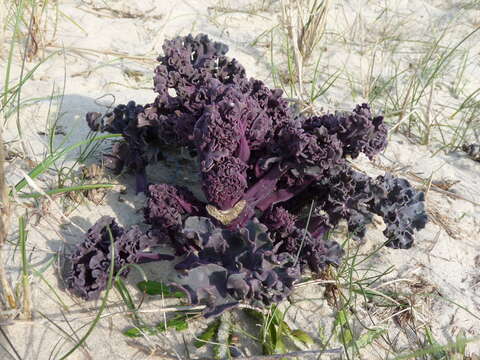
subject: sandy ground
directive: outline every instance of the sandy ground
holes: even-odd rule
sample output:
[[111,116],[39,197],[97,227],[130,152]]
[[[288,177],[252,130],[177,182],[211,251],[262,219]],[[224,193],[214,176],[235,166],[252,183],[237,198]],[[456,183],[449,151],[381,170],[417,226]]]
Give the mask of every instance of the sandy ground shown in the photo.
[[[43,52],[43,56],[59,51],[40,67],[22,91],[23,100],[64,93],[63,100],[55,101],[51,109],[46,99],[22,109],[21,118],[28,161],[14,157],[8,164],[8,182],[13,185],[37,162],[42,160],[46,153],[47,137],[42,135],[53,115],[60,114],[59,124],[67,134],[56,136],[55,143],[68,145],[84,139],[89,132],[83,117],[87,111],[105,111],[106,107],[133,99],[140,103],[153,101],[154,95],[151,89],[152,70],[164,39],[179,35],[202,32],[230,45],[229,56],[239,59],[250,75],[271,83],[269,37],[258,37],[278,23],[278,15],[267,11],[235,11],[227,9],[252,9],[252,3],[241,1],[144,1],[134,2],[121,0],[110,4],[118,12],[106,11],[104,2],[59,1],[61,11],[76,21],[76,26],[64,16],[60,17],[55,37]],[[382,249],[365,264],[369,271],[383,271],[393,265],[392,271],[382,279],[391,288],[415,298],[415,320],[419,327],[430,326],[437,341],[443,343],[454,340],[461,331],[469,338],[480,335],[480,163],[473,161],[460,152],[433,154],[438,147],[413,145],[409,139],[399,134],[392,134],[387,151],[373,165],[364,159],[357,162],[358,167],[375,175],[387,170],[406,177],[419,187],[429,186],[427,198],[431,221],[417,237],[416,245],[410,250]],[[380,41],[382,36],[419,41],[436,28],[449,21],[453,24],[447,38],[456,41],[478,25],[479,7],[463,8],[453,1],[333,1],[322,51],[321,68],[331,74],[339,70],[341,74],[338,81],[319,102],[326,108],[350,109],[365,98],[364,84],[368,76],[374,47],[380,48],[373,73],[397,64],[407,64],[416,54],[410,50],[415,44]],[[67,308],[62,308],[53,292],[37,275],[32,277],[34,321],[14,321],[3,327],[23,359],[58,359],[75,344],[65,335],[75,329],[80,338],[96,315],[99,302],[87,303],[68,295],[63,288],[56,266],[50,266],[42,275],[57,291]],[[28,239],[29,261],[37,271],[68,246],[81,240],[83,232],[102,215],[113,215],[125,226],[140,222],[143,197],[133,195],[132,179],[127,176],[115,180],[128,186],[127,195],[111,190],[101,204],[85,203],[75,209],[63,209],[61,198],[43,202],[28,211],[38,214],[30,218]],[[145,359],[150,357],[129,342],[120,332],[131,325],[120,297],[113,290],[104,316],[86,342],[86,349],[76,351],[70,359]],[[288,313],[289,321],[318,340],[320,330],[330,333],[334,312],[323,296],[324,286],[314,285],[297,290],[295,299],[312,299]],[[412,345],[412,331],[390,318],[393,313],[379,311],[374,311],[375,318],[397,341],[396,349],[399,353]],[[168,333],[165,337],[145,339],[139,343],[183,351],[184,335],[186,344],[198,330],[197,325],[183,333]],[[148,170],[155,180],[191,184],[188,168],[175,173],[167,163]],[[15,245],[6,248],[7,270],[14,284],[19,278],[20,257]],[[478,58],[469,62],[465,72],[464,93],[479,87]],[[382,224],[371,227],[360,253],[367,254],[382,242]],[[22,151],[13,116],[7,124],[4,136],[10,151]],[[439,82],[434,92],[434,103],[454,104],[460,102],[447,92],[447,85]],[[56,187],[56,174],[52,171],[36,179],[37,187]],[[152,280],[169,271],[163,264],[150,264],[144,267]],[[367,348],[365,359],[382,358],[382,348],[378,345]],[[464,44],[473,54],[478,54],[478,35]],[[144,318],[154,324],[163,318],[161,313],[147,313]],[[143,309],[154,309],[164,305],[161,301],[147,300]],[[467,346],[467,353],[480,355],[480,344],[472,343]],[[132,289],[140,277],[133,272],[126,281]],[[76,153],[67,155],[65,165],[72,166]],[[259,348],[250,343],[247,352],[258,353]],[[15,242],[18,235],[15,224],[10,238]],[[441,190],[445,182],[455,184],[447,190]],[[11,358],[4,352],[0,347],[0,359]],[[18,72],[22,61],[17,60],[13,69]],[[99,149],[89,161],[101,158]],[[447,113],[438,112],[438,119],[446,118]],[[35,66],[35,61],[26,64],[27,70]],[[418,291],[432,296],[414,296]],[[189,345],[192,354],[202,354]],[[124,14],[144,14],[132,18]]]

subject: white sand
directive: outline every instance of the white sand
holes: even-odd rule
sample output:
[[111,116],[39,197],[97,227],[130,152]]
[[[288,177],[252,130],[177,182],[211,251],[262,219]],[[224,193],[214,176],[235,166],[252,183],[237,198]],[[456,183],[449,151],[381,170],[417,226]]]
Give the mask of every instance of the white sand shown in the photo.
[[[89,131],[83,117],[87,111],[105,111],[105,105],[117,104],[133,99],[139,103],[153,102],[154,94],[151,90],[152,71],[164,39],[179,35],[202,32],[230,45],[229,55],[240,60],[250,76],[258,77],[271,85],[269,36],[259,38],[255,47],[249,45],[278,22],[278,13],[208,10],[209,6],[249,9],[250,3],[243,1],[202,1],[195,0],[134,2],[122,0],[110,3],[114,9],[136,14],[146,13],[145,18],[120,18],[105,10],[94,10],[93,5],[80,1],[60,1],[60,10],[75,20],[82,29],[60,16],[56,36],[44,52],[44,56],[65,48],[40,67],[22,91],[22,99],[48,97],[54,88],[55,94],[64,94],[61,110],[58,100],[53,106],[51,117],[61,112],[59,123],[67,132],[68,136],[57,135],[56,143],[72,144],[85,138]],[[383,271],[393,265],[393,271],[382,280],[393,281],[389,288],[412,294],[420,286],[432,296],[415,296],[415,319],[417,326],[430,325],[436,340],[443,344],[454,339],[463,330],[468,338],[480,335],[480,210],[480,165],[459,152],[432,156],[435,147],[411,145],[408,139],[398,134],[391,136],[390,145],[374,166],[363,159],[356,164],[373,175],[383,173],[382,166],[397,170],[397,175],[406,177],[416,185],[421,186],[411,174],[434,181],[460,181],[450,189],[458,198],[449,197],[432,186],[427,196],[429,213],[433,216],[426,229],[419,233],[414,247],[408,251],[384,248],[366,264],[373,269]],[[428,40],[434,29],[449,21],[453,24],[445,43],[454,43],[478,25],[480,8],[460,9],[455,2],[418,0],[389,2],[387,11],[383,1],[358,0],[332,2],[320,68],[331,74],[339,69],[341,76],[320,103],[327,108],[350,109],[365,98],[361,88],[368,76],[374,45],[388,49],[378,53],[374,73],[391,69],[396,62],[403,68],[417,55],[406,50],[419,44],[404,45],[406,40]],[[100,302],[89,303],[70,297],[63,289],[54,265],[42,273],[69,308],[63,311],[51,290],[35,275],[32,279],[34,320],[30,322],[14,321],[4,328],[23,359],[58,359],[74,345],[64,334],[85,325],[76,335],[82,337],[97,312]],[[43,202],[38,225],[34,216],[30,219],[28,239],[29,261],[37,271],[66,245],[81,241],[83,232],[102,215],[114,215],[125,227],[141,221],[142,196],[133,196],[133,179],[126,177],[118,180],[129,187],[127,196],[111,190],[103,205],[85,204],[61,216],[61,199]],[[117,359],[145,359],[150,357],[131,346],[121,332],[132,324],[123,313],[125,308],[118,294],[112,290],[104,316],[86,342],[87,350],[74,352],[73,359]],[[324,300],[323,287],[315,285],[296,291],[295,298],[317,298],[289,312],[292,327],[302,328],[317,340],[322,326],[327,336],[331,330],[334,311]],[[22,109],[20,118],[29,159],[40,162],[46,151],[47,138],[36,133],[47,128],[48,100]],[[167,337],[140,340],[144,345],[183,350],[183,335],[188,345],[193,334],[199,334],[196,323],[191,330],[181,333],[168,333]],[[466,96],[456,99],[448,92],[448,82],[456,77],[453,73],[435,86],[433,100],[437,104],[458,104]],[[19,278],[20,257],[15,245],[6,248],[7,269],[14,284]],[[8,165],[8,183],[15,184],[31,167],[31,163],[17,158]],[[479,87],[478,63],[471,60],[465,70],[464,95]],[[399,334],[397,352],[407,349],[409,331],[401,328],[390,319],[380,325],[389,329],[392,338]],[[372,226],[360,251],[366,255],[382,242],[382,225]],[[20,150],[14,116],[9,120],[4,137],[10,150]],[[174,174],[170,168],[160,165],[148,171],[159,181],[172,181]],[[143,266],[152,280],[169,271],[162,263]],[[57,186],[54,171],[35,180],[40,187]],[[393,42],[379,42],[382,32],[398,38],[402,45],[392,52]],[[376,344],[366,350],[365,359],[381,358],[382,349]],[[465,44],[472,54],[479,54],[478,35]],[[160,312],[145,314],[145,319],[153,324],[163,319]],[[163,306],[162,302],[147,299],[142,309],[154,309]],[[372,311],[376,322],[389,317],[393,312]],[[140,277],[132,272],[127,281],[132,290]],[[480,354],[480,345],[468,344],[468,353]],[[438,110],[439,122],[445,121],[451,112]],[[128,77],[126,73],[133,70],[140,72],[138,79]],[[18,56],[13,69],[18,75],[21,61]],[[15,224],[10,238],[16,242],[17,233]],[[76,154],[69,154],[66,164],[72,164]],[[9,359],[4,350],[0,347],[0,359]],[[42,314],[54,321],[64,332],[52,325]],[[102,1],[93,1],[97,8],[105,7]],[[250,351],[258,353],[259,348],[251,344]],[[32,69],[36,61],[26,64],[27,69]],[[188,174],[177,174],[178,181]],[[196,356],[193,346],[189,345],[190,352]],[[18,206],[18,214],[25,212]],[[38,209],[29,209],[30,215]]]

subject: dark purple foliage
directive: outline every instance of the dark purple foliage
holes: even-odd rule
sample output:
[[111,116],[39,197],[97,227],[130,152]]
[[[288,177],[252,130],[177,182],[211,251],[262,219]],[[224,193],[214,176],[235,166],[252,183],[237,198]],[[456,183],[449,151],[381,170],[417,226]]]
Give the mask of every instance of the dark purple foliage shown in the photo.
[[[387,227],[384,233],[387,238],[386,246],[397,248],[408,248],[412,246],[414,233],[426,226],[427,218],[424,206],[424,195],[413,188],[407,180],[396,178],[389,174],[372,179],[366,175],[355,171],[347,167],[344,167],[334,175],[314,183],[308,187],[304,194],[289,201],[286,206],[293,210],[309,205],[311,201],[315,200],[315,208],[311,223],[316,224],[319,218],[314,213],[323,213],[320,223],[329,228],[333,228],[342,220],[346,220],[350,231],[355,239],[362,239],[366,233],[366,227],[372,220],[372,213],[382,217]],[[312,233],[317,231],[310,226]]]
[[297,227],[295,217],[282,207],[279,206],[268,210],[263,214],[262,222],[266,225],[274,239],[274,243],[278,247],[278,251],[293,254],[298,260],[302,266],[308,265],[312,271],[318,273],[325,269],[328,264],[338,266],[341,258],[343,254],[343,250],[339,244],[333,241],[325,240],[324,236],[329,229],[326,219],[315,224],[316,233],[314,235],[305,229]]
[[290,124],[281,129],[279,143],[275,144],[277,148],[276,151],[283,157],[285,161],[291,161],[301,167],[318,166],[322,172],[331,168],[341,162],[342,154],[342,142],[338,140],[336,134],[329,134],[327,128],[323,126],[313,127],[306,130],[302,127],[294,124]]
[[124,229],[118,226],[113,218],[106,216],[101,218],[88,230],[84,241],[76,246],[75,250],[70,257],[72,268],[67,280],[67,286],[77,295],[87,299],[97,298],[99,294],[107,286],[109,262],[110,240],[107,227],[109,227],[113,238],[116,239],[123,235]]
[[479,161],[480,163],[480,144],[473,143],[471,144],[463,144],[462,146],[462,150],[467,153],[468,156],[475,161]]
[[[118,273],[125,265],[142,263],[161,260],[172,260],[174,256],[143,252],[153,245],[152,239],[141,231],[136,225],[126,231],[118,225],[112,217],[103,216],[88,230],[84,242],[77,244],[70,257],[71,268],[67,278],[67,285],[73,293],[88,300],[97,298],[102,290],[106,289],[111,261],[111,243],[110,232],[114,242],[114,274]],[[128,269],[124,269],[120,275],[126,276]]]
[[319,212],[323,211],[326,214],[328,226],[333,228],[344,218],[347,222],[349,231],[353,234],[355,238],[360,239],[365,235],[366,225],[371,222],[371,216],[368,208],[366,202],[370,200],[372,195],[370,190],[371,178],[348,167],[344,166],[341,170],[330,176],[315,183],[311,186],[312,194],[315,201],[315,212]]
[[[81,295],[97,293],[104,286],[109,244],[104,241],[106,224],[112,224],[120,252],[118,265],[142,261],[146,257],[141,251],[146,243],[170,242],[178,255],[184,258],[175,266],[179,272],[175,284],[186,292],[193,304],[207,303],[206,316],[213,316],[241,302],[264,304],[281,301],[291,292],[294,283],[306,267],[318,274],[329,265],[338,266],[343,254],[341,246],[329,238],[329,231],[345,220],[354,239],[363,239],[375,213],[385,221],[386,245],[395,248],[411,248],[415,232],[425,226],[424,195],[411,187],[408,181],[387,175],[374,179],[351,168],[347,158],[355,159],[362,153],[371,160],[386,148],[387,129],[382,116],[373,116],[367,104],[357,105],[353,111],[307,117],[295,110],[277,89],[269,89],[262,81],[247,78],[244,68],[234,59],[226,58],[228,47],[201,34],[166,40],[154,76],[155,100],[142,107],[132,102],[117,106],[110,114],[89,113],[86,120],[93,131],[105,131],[122,134],[124,140],[113,144],[112,153],[104,157],[107,166],[117,173],[127,168],[137,175],[137,190],[146,192],[145,222],[152,227],[147,236],[132,228],[126,241],[124,231],[109,218],[103,218],[87,235],[87,243],[104,245],[79,245],[75,258],[73,288],[90,289]],[[164,147],[186,147],[198,160],[201,185],[207,203],[198,200],[185,188],[162,184],[147,186],[146,166],[159,160]],[[306,222],[305,211],[313,204],[311,214]],[[99,259],[89,264],[95,254]]]
[[233,157],[225,158],[220,161],[216,162],[210,170],[206,172],[202,172],[202,177],[203,181],[202,186],[204,192],[209,202],[219,208],[225,210],[232,208],[243,197],[248,185],[246,172],[247,166],[240,159]]
[[194,196],[190,191],[182,187],[176,187],[165,184],[158,184],[148,186],[147,201],[144,212],[145,223],[152,225],[152,233],[157,239],[159,243],[172,239],[177,255],[183,254],[191,248],[192,244],[182,238],[176,240],[178,231],[181,231],[183,220],[190,215],[197,215],[203,213],[203,205]]
[[197,244],[199,250],[186,255],[183,261],[177,264],[176,268],[186,274],[178,277],[175,282],[189,295],[190,300],[193,304],[202,303],[207,304],[205,316],[217,315],[227,307],[235,306],[240,301],[256,305],[266,305],[280,301],[290,294],[293,288],[293,282],[299,278],[300,274],[299,267],[294,265],[294,258],[291,254],[278,251],[271,239],[267,227],[256,220],[249,221],[244,228],[237,231],[233,231],[217,227],[206,217],[188,217],[185,222],[183,229],[184,236]]
[[102,129],[102,114],[98,112],[88,112],[86,115],[86,120],[89,127],[92,131],[101,131]]
[[276,206],[278,207],[271,208],[264,212],[262,219],[262,223],[268,227],[270,231],[274,232],[278,237],[283,238],[287,237],[293,232],[296,227],[297,217],[289,212],[281,206]]
[[407,180],[396,178],[389,174],[377,177],[373,183],[372,188],[373,198],[369,203],[371,211],[381,216],[386,224],[386,228],[383,233],[388,239],[386,245],[393,248],[408,249],[413,245],[415,231],[424,228],[428,220],[424,206],[424,193],[415,191]]
[[147,203],[144,209],[145,223],[152,225],[153,228],[167,231],[171,230],[176,231],[180,229],[182,222],[182,216],[186,214],[195,214],[199,212],[201,204],[188,189],[181,187],[177,187],[165,184],[157,184],[148,186],[147,199]]
[[212,79],[207,85],[207,92],[211,104],[206,104],[203,112],[196,123],[193,132],[195,145],[199,152],[204,153],[212,153],[221,154],[226,157],[234,155],[236,153],[242,138],[245,137],[245,130],[249,112],[249,104],[246,103],[247,97],[232,85],[223,85],[217,80]]
[[357,105],[352,113],[345,113],[329,114],[318,117],[313,117],[305,120],[305,130],[310,130],[324,127],[330,135],[335,135],[342,144],[343,152],[344,156],[348,155],[354,158],[358,157],[360,153],[364,153],[370,160],[387,146],[387,129],[382,116],[372,117],[370,108],[367,104]]
[[139,121],[139,114],[143,113],[144,107],[140,105],[136,105],[134,101],[130,101],[127,105],[120,105],[114,108],[113,112],[107,114],[102,118],[96,113],[87,113],[87,121],[92,131],[105,131],[116,134],[123,134],[124,141],[114,143],[111,154],[104,154],[104,163],[107,168],[111,169],[114,173],[119,174],[124,169],[130,170],[136,174],[137,184],[137,192],[145,192],[147,183],[146,174],[146,167],[149,163],[157,161],[160,155],[159,149],[160,141],[154,134],[155,129],[143,126]]

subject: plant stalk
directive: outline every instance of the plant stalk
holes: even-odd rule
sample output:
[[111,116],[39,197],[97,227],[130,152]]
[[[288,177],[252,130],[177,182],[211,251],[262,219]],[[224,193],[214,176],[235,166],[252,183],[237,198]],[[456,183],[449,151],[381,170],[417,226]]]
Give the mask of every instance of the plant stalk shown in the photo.
[[23,309],[21,317],[24,320],[31,320],[32,316],[31,305],[31,292],[29,278],[28,263],[26,249],[26,239],[27,237],[25,219],[23,216],[20,216],[19,221],[19,239],[22,258],[22,278],[23,300]]
[[0,131],[0,283],[6,302],[7,306],[13,309],[17,307],[15,297],[5,272],[3,255],[4,247],[9,229],[11,211],[7,187],[5,182],[4,165],[5,157],[4,146],[1,134],[1,128]]

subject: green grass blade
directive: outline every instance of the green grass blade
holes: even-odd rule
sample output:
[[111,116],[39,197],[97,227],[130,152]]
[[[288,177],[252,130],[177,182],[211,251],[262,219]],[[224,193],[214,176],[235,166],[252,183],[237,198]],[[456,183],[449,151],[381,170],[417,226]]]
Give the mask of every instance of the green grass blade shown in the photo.
[[[62,150],[50,155],[43,161],[32,170],[28,175],[32,179],[34,179],[46,171],[53,164],[59,159],[63,156],[81,146],[87,144],[97,141],[101,141],[106,139],[117,138],[123,136],[120,134],[109,134],[107,135],[99,136],[92,139],[89,139],[78,142]],[[28,183],[26,179],[23,179],[17,183],[14,188],[17,193],[24,188]]]
[[208,326],[197,338],[194,342],[194,346],[197,348],[200,348],[204,346],[209,342],[216,337],[220,324],[220,320],[216,319],[208,325]]
[[446,344],[447,345],[435,345],[424,348],[413,352],[408,354],[400,355],[391,360],[398,360],[417,359],[426,355],[432,354],[436,353],[440,351],[447,351],[452,349],[456,349],[470,343],[476,342],[480,341],[480,337],[476,337],[468,339],[459,339],[458,341]]
[[23,11],[23,0],[20,1],[16,9],[15,21],[14,30],[12,35],[12,39],[10,43],[9,51],[7,60],[5,77],[3,93],[3,97],[2,104],[4,108],[8,102],[7,97],[10,79],[11,68],[13,57],[14,50],[15,46],[15,38],[18,32],[20,25],[21,16]]
[[[4,96],[4,100],[2,103],[2,107],[0,108],[0,112],[4,110],[5,108],[9,103],[16,95],[20,87],[24,85],[24,83],[30,79],[38,68],[49,59],[55,55],[59,53],[61,53],[61,51],[55,51],[49,55],[44,59],[37,64],[21,79],[20,79],[19,83],[10,88],[9,89],[7,83],[2,91],[2,92]],[[6,97],[8,93],[12,93],[8,98],[8,100]]]
[[19,197],[22,198],[38,198],[42,197],[46,195],[50,196],[69,192],[82,191],[104,188],[112,188],[116,186],[113,184],[100,183],[102,184],[90,184],[59,188],[45,191],[44,193],[34,192],[35,193],[20,194]]
[[161,295],[167,298],[171,297],[180,298],[185,298],[186,296],[185,292],[174,290],[169,286],[161,282],[153,281],[142,281],[137,284],[137,286],[139,289],[149,295]]

